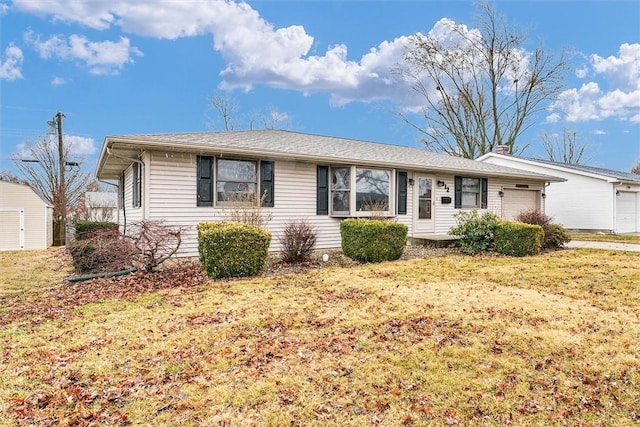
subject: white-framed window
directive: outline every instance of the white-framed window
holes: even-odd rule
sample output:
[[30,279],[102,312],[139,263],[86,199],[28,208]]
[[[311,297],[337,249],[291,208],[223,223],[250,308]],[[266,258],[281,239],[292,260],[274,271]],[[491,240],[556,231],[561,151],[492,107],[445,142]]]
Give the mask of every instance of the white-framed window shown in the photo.
[[365,168],[356,168],[356,212],[369,212],[373,211],[384,212],[389,212],[389,196],[391,171]]
[[371,216],[373,212],[384,215],[391,215],[390,209],[391,203],[390,198],[392,182],[392,170],[350,166],[331,166],[330,171],[331,182],[330,191],[330,214],[334,216]]
[[351,167],[335,167],[331,169],[332,184],[331,182],[331,210],[332,214],[350,214],[351,184]]
[[223,205],[226,203],[239,203],[256,202],[258,195],[258,184],[257,161],[245,160],[226,159],[218,158],[216,164],[216,201],[218,205]]
[[486,209],[488,204],[488,178],[482,177],[470,177],[454,176],[455,209]]
[[481,182],[480,178],[472,178],[462,177],[462,208],[480,208],[481,196]]
[[266,160],[232,159],[201,155],[197,155],[196,160],[196,206],[225,206],[235,204],[254,204],[258,202],[264,207],[274,207],[275,176],[274,161]]

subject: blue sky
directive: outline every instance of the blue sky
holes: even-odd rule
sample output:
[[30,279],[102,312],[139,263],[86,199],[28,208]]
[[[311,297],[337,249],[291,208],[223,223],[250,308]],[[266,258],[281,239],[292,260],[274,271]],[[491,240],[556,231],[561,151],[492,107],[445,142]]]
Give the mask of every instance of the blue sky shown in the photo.
[[[58,111],[65,113],[64,132],[76,159],[85,159],[85,169],[92,174],[105,135],[221,130],[222,123],[209,105],[214,93],[234,98],[240,107],[236,117],[240,128],[276,118],[282,127],[297,131],[420,147],[419,136],[393,114],[407,107],[408,88],[399,84],[388,85],[390,70],[400,59],[408,35],[435,32],[447,22],[462,24],[473,30],[478,8],[466,1],[253,1],[246,3],[210,0],[176,1],[138,0],[0,0],[0,169],[11,169],[10,156],[45,134],[47,121]],[[518,146],[530,145],[524,155],[541,156],[540,134],[562,133],[564,128],[577,133],[579,140],[588,144],[589,165],[628,171],[640,157],[640,2],[636,1],[499,1],[494,4],[512,25],[528,35],[526,50],[542,45],[548,53],[558,54],[565,49],[570,67],[564,91],[552,109],[537,115],[535,124],[519,139]]]

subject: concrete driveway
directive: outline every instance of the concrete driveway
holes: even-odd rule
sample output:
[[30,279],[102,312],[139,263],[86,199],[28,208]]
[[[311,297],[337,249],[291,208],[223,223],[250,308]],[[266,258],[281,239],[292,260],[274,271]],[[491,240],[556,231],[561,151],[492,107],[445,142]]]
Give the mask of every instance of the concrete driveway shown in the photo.
[[568,248],[586,248],[599,249],[612,250],[635,251],[640,252],[640,244],[622,243],[605,242],[587,241],[572,241],[564,245]]

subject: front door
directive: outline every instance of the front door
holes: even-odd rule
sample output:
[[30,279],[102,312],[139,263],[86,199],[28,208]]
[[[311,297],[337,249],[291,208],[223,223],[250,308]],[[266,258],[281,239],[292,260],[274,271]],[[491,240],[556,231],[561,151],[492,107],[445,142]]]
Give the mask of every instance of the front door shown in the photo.
[[435,204],[434,199],[433,183],[434,183],[433,177],[425,175],[417,174],[415,176],[414,189],[414,233],[432,233],[434,229],[434,208]]

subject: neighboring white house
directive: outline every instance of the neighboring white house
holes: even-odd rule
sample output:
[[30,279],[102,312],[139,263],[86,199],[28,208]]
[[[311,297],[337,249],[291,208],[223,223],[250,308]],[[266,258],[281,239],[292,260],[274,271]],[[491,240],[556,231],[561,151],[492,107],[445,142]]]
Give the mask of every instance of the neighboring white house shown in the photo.
[[0,181],[0,250],[20,250],[45,249],[53,245],[53,208],[44,201],[29,185]]
[[87,219],[92,221],[111,222],[117,222],[118,204],[118,196],[116,192],[85,192],[85,205],[87,212]]
[[567,179],[563,182],[551,185],[545,192],[546,212],[556,222],[571,230],[613,233],[627,233],[640,232],[640,175],[625,172],[579,165],[571,165],[543,160],[523,158],[509,155],[490,153],[476,159],[481,162],[522,169],[527,171],[557,176]]
[[180,251],[179,256],[198,256],[196,224],[225,219],[238,199],[264,194],[263,210],[272,217],[267,227],[273,234],[271,250],[279,250],[279,239],[287,223],[294,220],[305,220],[317,230],[317,248],[338,248],[341,244],[339,222],[346,217],[365,217],[382,214],[408,226],[410,238],[446,234],[456,223],[454,215],[463,210],[492,211],[504,217],[512,217],[514,212],[533,207],[544,209],[542,194],[548,183],[563,180],[554,177],[438,154],[415,148],[276,130],[116,136],[106,137],[99,157],[96,174],[98,179],[120,181],[120,222],[129,224],[144,219],[163,219],[169,224],[190,226]]

